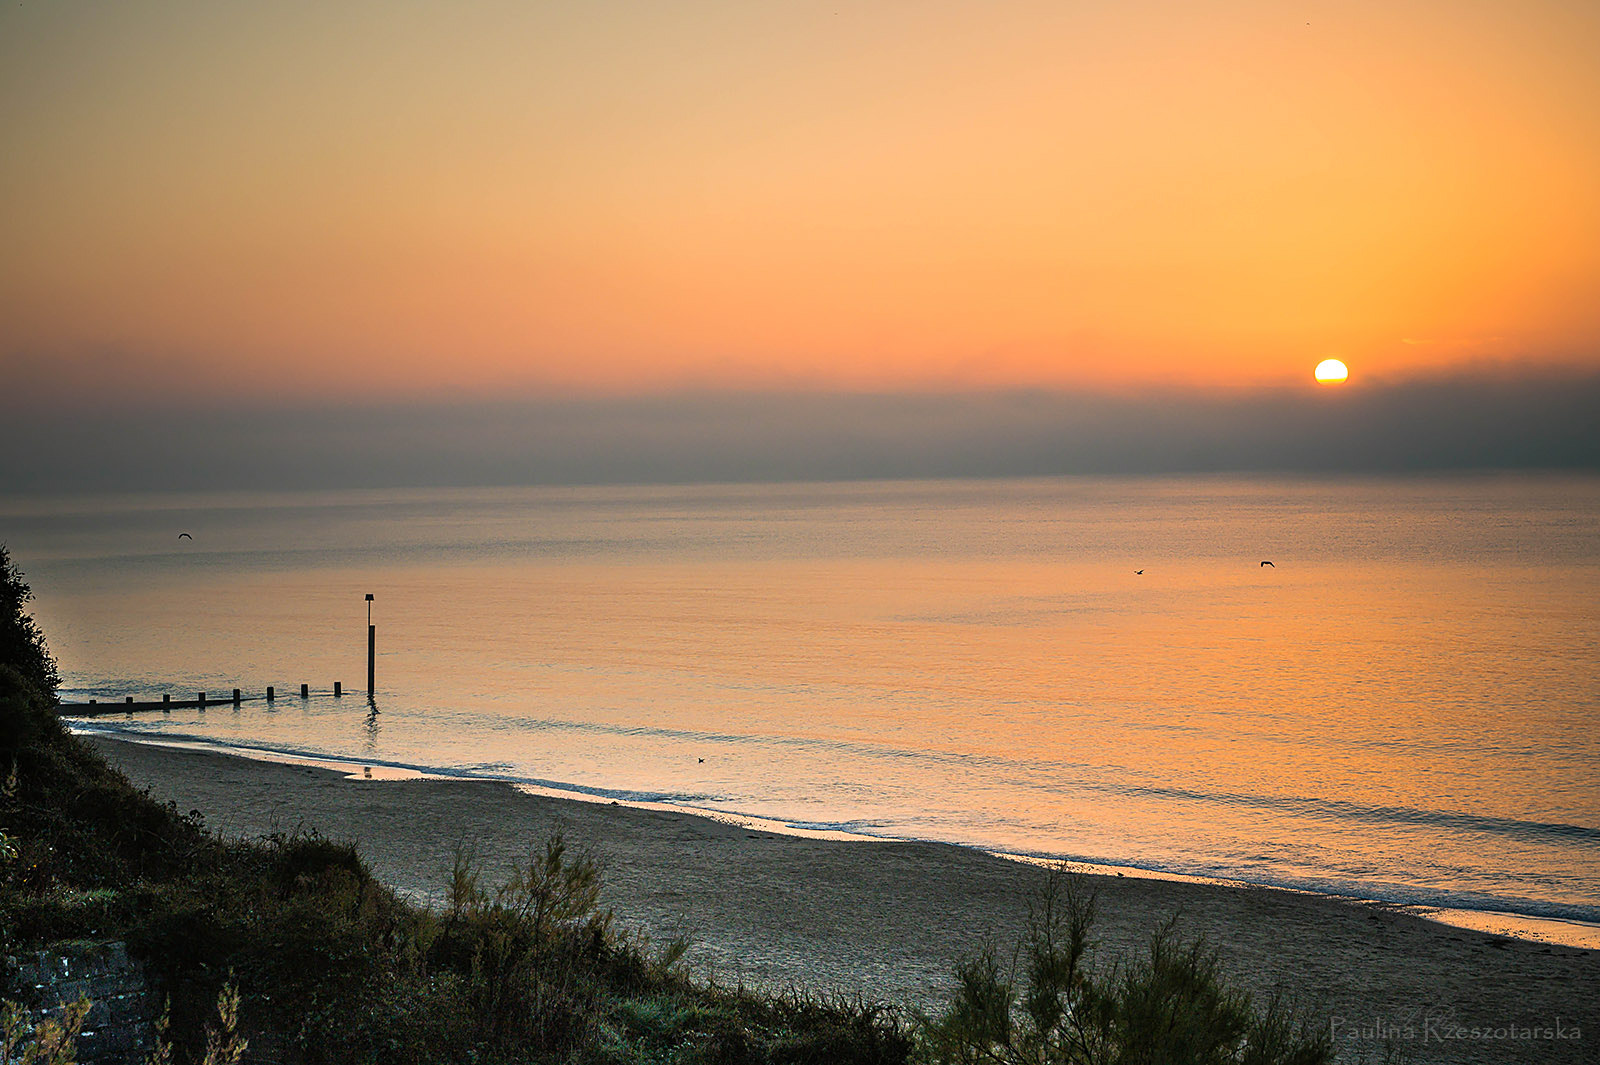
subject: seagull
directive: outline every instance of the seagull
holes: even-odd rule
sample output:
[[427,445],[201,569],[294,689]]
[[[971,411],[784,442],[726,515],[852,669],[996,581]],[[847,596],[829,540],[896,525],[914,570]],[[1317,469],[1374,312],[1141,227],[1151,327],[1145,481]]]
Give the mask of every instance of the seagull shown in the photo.
[[1275,568],[1275,564],[1270,561],[1262,560],[1259,566],[1266,567],[1270,567]]
[[704,763],[705,759],[703,757],[698,759],[699,764],[700,763]]
[[192,535],[186,532],[181,532],[178,536],[179,539],[188,539],[193,540]]
[[1142,575],[1144,571],[1145,570],[1142,569],[1135,571],[1136,576],[1137,575]]

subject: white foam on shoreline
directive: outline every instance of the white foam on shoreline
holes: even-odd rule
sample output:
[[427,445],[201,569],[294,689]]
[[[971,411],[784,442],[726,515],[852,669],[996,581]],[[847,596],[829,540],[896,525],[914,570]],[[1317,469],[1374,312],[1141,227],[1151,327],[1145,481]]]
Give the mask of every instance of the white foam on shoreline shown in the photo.
[[[526,795],[700,817],[727,825],[793,837],[843,842],[920,842],[830,828],[818,828],[749,815],[710,810],[677,803],[629,799],[491,777],[434,773],[407,767],[287,753],[268,749],[218,744],[192,739],[167,739],[73,723],[69,726],[73,734],[327,770],[355,782],[406,780],[472,781],[505,784]],[[985,850],[988,854],[1002,859],[1089,875],[1143,879],[1241,889],[1283,891],[1408,914],[1440,924],[1530,942],[1600,951],[1600,924],[1577,920],[1488,911],[1405,904],[1232,879]]]
[[528,795],[600,805],[617,805],[637,809],[690,815],[736,827],[802,838],[849,842],[886,842],[885,838],[840,830],[811,828],[782,821],[695,807],[676,803],[642,800],[626,800],[526,783],[510,782],[515,790]]
[[1421,906],[1393,906],[1389,908],[1447,925],[1506,937],[1562,946],[1600,951],[1600,924],[1567,919],[1539,917],[1504,912],[1451,909]]
[[989,851],[1000,858],[1048,867],[1059,866],[1067,871],[1092,875],[1137,878],[1246,889],[1283,891],[1407,914],[1446,925],[1511,938],[1591,950],[1600,950],[1600,924],[1570,919],[1534,916],[1496,911],[1473,910],[1397,903],[1354,896],[1325,893],[1302,888],[1262,884],[1232,879],[1189,875],[1131,867],[1058,860]]
[[258,761],[322,769],[342,775],[348,780],[365,781],[424,779],[436,780],[461,780],[474,778],[424,772],[413,768],[295,754],[260,748],[211,743],[202,740],[158,738],[120,730],[109,730],[75,725],[69,727],[74,736],[89,736],[156,747],[232,756]]

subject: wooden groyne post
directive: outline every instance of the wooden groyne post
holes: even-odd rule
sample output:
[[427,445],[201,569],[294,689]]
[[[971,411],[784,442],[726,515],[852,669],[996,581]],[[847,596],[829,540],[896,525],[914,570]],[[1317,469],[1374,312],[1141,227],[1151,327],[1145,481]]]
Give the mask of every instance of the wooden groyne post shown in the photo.
[[366,593],[365,598],[367,605],[367,618],[368,622],[367,631],[368,640],[367,671],[367,690],[370,697],[375,694],[375,627],[372,622],[371,614],[374,597],[372,593]]
[[[209,708],[220,705],[231,705],[237,708],[243,703],[261,701],[261,695],[252,695],[241,689],[229,689],[220,699],[203,691],[185,697],[163,692],[158,698],[154,695],[142,699],[138,696],[123,696],[120,700],[114,696],[105,699],[91,698],[81,703],[58,702],[57,708],[63,715],[96,717],[116,714],[159,711],[170,713],[176,709],[197,709],[203,713]],[[269,707],[276,705],[276,687],[268,686],[265,690],[265,700]],[[343,697],[343,683],[335,681],[333,685],[333,695]],[[309,684],[301,684],[302,697],[308,700],[311,694]]]
[[[192,701],[181,699],[174,701],[170,694],[162,694],[159,703],[154,701],[139,701],[133,696],[126,696],[120,705],[111,700],[104,706],[93,697],[83,704],[58,703],[61,712],[86,711],[88,716],[114,713],[161,709],[166,712],[179,708],[196,708],[203,712],[211,705],[224,705],[229,701],[227,695],[217,699],[208,699],[206,691],[200,691]],[[371,592],[364,595],[367,606],[367,692],[375,713],[376,669],[376,630],[372,615],[372,607],[375,597]],[[245,701],[256,701],[257,696],[246,698],[241,688],[231,688],[231,704],[237,708]],[[265,701],[270,704],[276,703],[276,690],[274,686],[266,686]],[[310,684],[302,682],[299,693],[302,700],[310,700]],[[343,698],[342,682],[334,681],[332,695]]]

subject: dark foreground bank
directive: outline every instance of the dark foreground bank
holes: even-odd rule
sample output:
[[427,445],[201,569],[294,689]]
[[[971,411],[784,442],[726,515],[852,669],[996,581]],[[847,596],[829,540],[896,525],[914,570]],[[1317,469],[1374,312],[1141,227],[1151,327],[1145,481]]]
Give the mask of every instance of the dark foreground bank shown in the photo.
[[[1028,899],[1044,880],[1045,871],[945,844],[830,841],[783,836],[689,815],[528,795],[489,781],[351,780],[336,772],[111,740],[94,740],[94,747],[157,799],[200,811],[217,832],[240,837],[309,830],[355,842],[379,879],[416,898],[443,899],[454,851],[470,846],[484,869],[497,874],[526,859],[531,847],[557,829],[591,849],[604,870],[602,901],[657,940],[688,933],[693,967],[726,983],[847,992],[934,1009],[953,991],[955,964],[996,942],[1006,954],[1028,920]],[[1094,928],[1100,957],[1139,955],[1160,922],[1177,914],[1180,935],[1201,937],[1220,948],[1224,970],[1260,1001],[1285,993],[1323,1011],[1343,1059],[1381,1058],[1383,1040],[1405,1046],[1417,1061],[1590,1061],[1600,1023],[1600,953],[1502,938],[1313,895],[1128,878],[1093,877],[1098,915]]]

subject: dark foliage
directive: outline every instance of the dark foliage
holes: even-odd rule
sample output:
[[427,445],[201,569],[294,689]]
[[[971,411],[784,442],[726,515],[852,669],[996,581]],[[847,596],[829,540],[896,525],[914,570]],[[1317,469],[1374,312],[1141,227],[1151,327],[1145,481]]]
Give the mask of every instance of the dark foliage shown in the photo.
[[924,1025],[924,1046],[930,1061],[951,1065],[985,1062],[995,1065],[1327,1065],[1333,1053],[1325,1027],[1313,1025],[1279,1001],[1255,1011],[1248,996],[1226,985],[1217,955],[1200,942],[1181,942],[1171,921],[1151,936],[1148,958],[1097,973],[1088,966],[1094,898],[1078,881],[1057,873],[1037,900],[1019,965],[1007,972],[991,950],[958,968],[959,989],[946,1013]]
[[23,581],[23,573],[12,563],[7,546],[0,543],[0,662],[13,668],[46,699],[53,702],[59,682],[55,663],[48,650],[44,636],[26,609],[26,605],[32,598],[31,588]]

